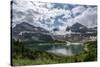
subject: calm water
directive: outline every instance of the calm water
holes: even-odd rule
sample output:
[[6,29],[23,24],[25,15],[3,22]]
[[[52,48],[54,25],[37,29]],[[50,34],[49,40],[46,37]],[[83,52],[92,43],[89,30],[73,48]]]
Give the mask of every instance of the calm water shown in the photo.
[[56,54],[56,55],[60,55],[71,56],[77,54],[78,54],[84,50],[83,46],[81,45],[83,44],[73,43],[69,44],[63,43],[55,43],[57,44],[53,43],[33,43],[35,44],[31,44],[27,46],[30,47],[33,49],[42,50],[40,51],[45,51]]

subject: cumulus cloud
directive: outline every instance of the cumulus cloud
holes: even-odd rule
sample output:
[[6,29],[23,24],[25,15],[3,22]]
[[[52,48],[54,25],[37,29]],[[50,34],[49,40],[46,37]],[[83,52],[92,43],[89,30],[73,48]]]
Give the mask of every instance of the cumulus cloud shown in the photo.
[[88,27],[95,27],[97,24],[97,8],[95,7],[90,7],[88,8],[80,15],[74,18],[74,21],[77,22],[78,22]]
[[[47,26],[52,27],[54,26],[50,26],[54,24],[54,20],[56,22],[54,18],[58,17],[56,16],[64,15],[63,19],[64,17],[66,19],[72,16],[70,16],[71,14],[69,10],[54,8],[56,9],[51,9],[51,6],[52,8],[54,4],[50,3],[45,3],[28,1],[23,1],[17,0],[19,1],[15,0],[13,1],[19,4],[13,4],[13,10],[16,10],[14,11],[16,12],[13,11],[13,16],[14,14],[13,21],[14,19],[13,23],[16,24],[23,22],[21,21],[27,22],[34,25],[34,24],[38,23],[37,24],[40,22],[39,26],[41,23],[41,27],[45,27],[43,26],[49,27]],[[24,17],[23,18],[21,17],[15,17],[18,16],[18,14],[16,13],[21,12],[23,13],[21,14],[20,15]],[[58,21],[61,23],[64,23],[60,21]]]
[[52,30],[53,28],[57,27],[61,30],[59,31],[65,31],[66,27],[69,26],[73,25],[74,23],[78,22],[84,25],[89,27],[92,26],[97,25],[97,8],[95,7],[91,7],[90,4],[87,8],[82,5],[78,5],[76,6],[69,4],[71,5],[67,4],[63,4],[51,3],[48,2],[48,3],[36,1],[22,0],[13,0],[12,10],[13,10],[12,14],[13,16],[12,20],[13,22],[12,24],[14,28],[17,24],[18,24],[22,22],[26,22],[30,24],[44,28],[48,30]]
[[76,6],[76,7],[72,9],[72,12],[74,16],[76,16],[84,12],[86,9],[84,6]]

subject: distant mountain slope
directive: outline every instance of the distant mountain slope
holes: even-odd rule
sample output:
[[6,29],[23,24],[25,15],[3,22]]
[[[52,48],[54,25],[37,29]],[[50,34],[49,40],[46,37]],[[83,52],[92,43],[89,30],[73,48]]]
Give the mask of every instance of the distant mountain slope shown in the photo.
[[16,25],[16,27],[12,28],[12,38],[15,39],[19,39],[25,41],[30,41],[39,42],[43,42],[52,41],[53,40],[51,36],[48,34],[50,32],[42,28],[38,27],[36,27],[27,23],[23,22],[23,23]]
[[72,25],[71,30],[72,32],[76,32],[77,34],[77,32],[81,33],[85,33],[86,32],[88,28],[83,25],[79,23],[76,23]]
[[14,33],[15,31],[18,32],[24,31],[35,32],[49,32],[44,29],[39,27],[36,27],[27,23],[23,22],[23,23],[18,24],[12,29]]
[[[31,25],[27,23],[23,22],[23,23],[18,24],[13,28],[12,29],[12,37],[13,39],[17,39],[18,41],[18,39],[29,42],[47,42],[62,41],[80,41],[85,39],[85,40],[90,38],[91,36],[95,37],[93,36],[97,36],[97,27],[92,28],[88,28],[85,26],[79,23],[76,23],[71,26],[72,27],[67,27],[66,30],[67,31],[65,33],[67,34],[63,35],[56,35],[51,32],[44,29],[40,27],[37,27],[33,25]],[[60,30],[56,29],[55,28],[54,33]],[[68,32],[70,33],[66,33],[67,32]]]

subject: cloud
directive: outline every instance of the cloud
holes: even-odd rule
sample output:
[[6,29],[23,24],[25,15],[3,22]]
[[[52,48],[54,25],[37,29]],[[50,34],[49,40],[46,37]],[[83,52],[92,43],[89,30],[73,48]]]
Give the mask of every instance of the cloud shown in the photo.
[[76,7],[72,9],[72,12],[74,16],[76,16],[80,14],[86,10],[87,9],[83,6],[76,6]]
[[79,5],[75,6],[77,5],[66,4],[50,3],[48,1],[48,3],[36,1],[22,0],[12,0],[14,1],[12,9],[13,10],[12,14],[13,12],[13,20],[12,18],[13,24],[12,22],[14,28],[17,24],[18,24],[22,22],[26,22],[32,25],[38,26],[44,28],[48,30],[52,30],[53,28],[57,27],[61,30],[59,31],[65,31],[66,27],[69,26],[70,26],[77,22],[82,23],[84,25],[90,27],[88,26],[92,26],[96,25],[97,21],[97,8],[95,7],[91,7],[90,4],[87,8],[85,7],[83,6],[85,5]]
[[[55,24],[54,21],[56,22],[55,19],[57,16],[64,15],[63,19],[64,17],[66,19],[70,17],[70,15],[71,15],[69,10],[54,8],[55,9],[51,9],[54,5],[54,3],[46,3],[36,2],[30,1],[32,2],[28,1],[23,1],[17,0],[19,1],[15,0],[14,1],[19,4],[13,4],[13,9],[14,11],[15,9],[15,13],[13,10],[13,15],[14,15],[13,20],[14,20],[13,23],[16,24],[23,22],[27,22],[31,24],[35,25],[35,24],[39,26],[40,24],[40,27],[45,27],[43,28],[49,27],[49,28],[54,26],[51,25]],[[22,17],[18,17],[18,13],[20,12],[23,13],[19,15]],[[63,23],[61,20],[60,23]]]
[[90,7],[88,8],[80,15],[74,18],[74,21],[77,22],[78,22],[88,27],[92,27],[97,26],[97,8],[95,7]]

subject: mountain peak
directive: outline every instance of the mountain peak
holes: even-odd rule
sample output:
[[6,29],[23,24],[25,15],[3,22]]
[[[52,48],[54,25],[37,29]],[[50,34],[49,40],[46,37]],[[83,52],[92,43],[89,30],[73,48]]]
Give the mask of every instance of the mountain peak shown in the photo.
[[13,29],[13,31],[17,31],[21,32],[24,31],[37,32],[48,32],[48,31],[40,27],[37,27],[28,23],[24,22],[21,23],[16,25]]
[[76,23],[71,26],[72,27],[67,27],[66,30],[67,31],[71,30],[72,32],[85,33],[87,31],[87,27],[77,22]]
[[79,27],[83,26],[86,27],[80,23],[76,22],[76,23],[71,26],[79,26],[77,27],[81,26]]

